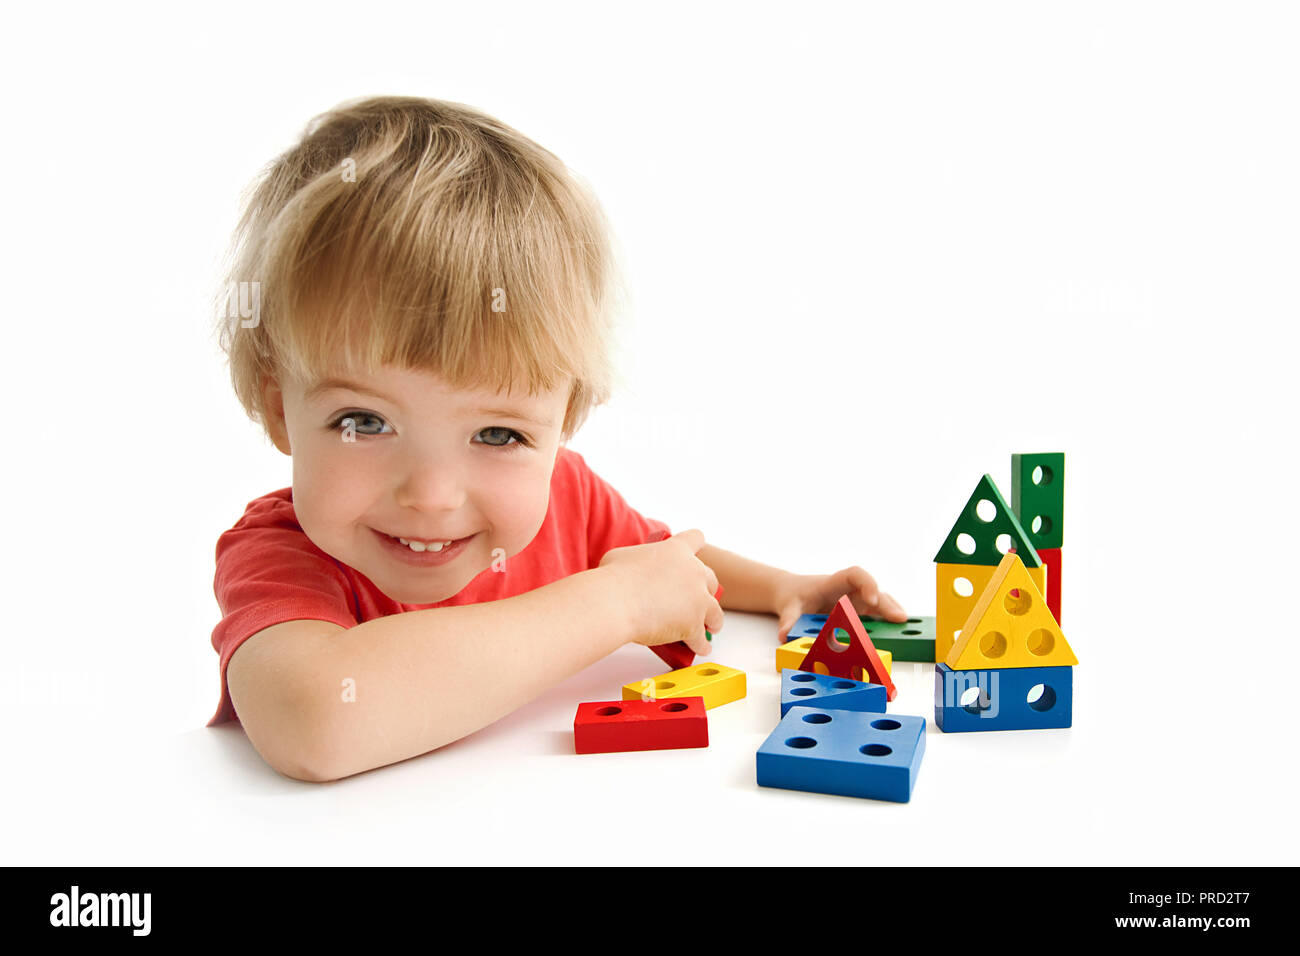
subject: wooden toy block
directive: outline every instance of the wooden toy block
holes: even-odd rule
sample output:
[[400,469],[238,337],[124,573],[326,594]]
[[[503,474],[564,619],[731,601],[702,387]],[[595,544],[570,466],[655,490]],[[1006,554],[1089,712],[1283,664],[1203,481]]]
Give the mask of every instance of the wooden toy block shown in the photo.
[[[778,673],[786,669],[798,669],[809,650],[815,641],[820,629],[820,624],[812,636],[800,637],[778,647],[775,654],[776,668]],[[893,656],[890,651],[878,648],[878,653],[887,672],[892,675]],[[820,615],[824,622],[826,615]]]
[[[985,565],[947,564],[936,564],[936,584],[935,663],[945,660],[966,620],[996,571],[995,567]],[[1051,572],[1045,563],[1039,567],[1027,568],[1030,577],[1041,592],[1047,593],[1051,585]]]
[[1047,606],[1041,592],[1034,583],[1017,554],[1008,554],[992,576],[962,628],[961,636],[948,653],[945,663],[954,670],[977,670],[995,668],[1074,666],[1078,661]]
[[1058,728],[1066,728],[1072,725],[1073,666],[1031,667],[957,671],[940,662],[935,668],[935,723],[944,733]]
[[909,802],[925,748],[925,719],[920,717],[863,713],[794,705],[756,753],[756,782],[761,786],[901,802]]
[[1012,509],[1035,549],[1060,548],[1063,542],[1063,509],[1064,453],[1012,454]]
[[1019,554],[1027,567],[1036,567],[1041,563],[1026,533],[1014,513],[1005,503],[991,477],[985,474],[980,480],[935,558],[936,563],[958,564],[997,565],[1005,552],[998,547],[998,539],[1003,535],[1007,536],[1009,548]]
[[886,711],[886,692],[884,686],[842,678],[832,677],[789,668],[782,670],[781,713],[783,718],[790,708],[797,705],[812,706],[828,710],[840,710],[881,713]]
[[[680,669],[688,667],[694,662],[695,655],[686,642],[679,641],[668,644],[651,646],[651,650],[673,669]],[[714,596],[719,602],[724,590],[720,584]],[[712,642],[712,634],[706,630],[706,638]],[[657,540],[663,540],[666,536],[662,536]]]
[[708,747],[707,714],[702,697],[686,697],[665,701],[628,700],[580,703],[574,721],[575,753],[600,753]]
[[1061,611],[1062,567],[1061,548],[1039,549],[1039,554],[1043,561],[1047,572],[1047,579],[1045,589],[1040,585],[1051,613],[1057,622],[1058,626],[1062,624]]
[[[873,616],[858,614],[859,618],[883,660],[887,651],[894,660],[932,663],[936,660],[935,653],[936,618],[923,616],[910,617],[903,623],[888,622]],[[788,641],[816,637],[827,620],[827,614],[805,614],[793,625],[787,636]]]
[[[882,685],[886,688],[888,700],[893,700],[897,693],[894,685],[848,596],[844,595],[837,602],[817,638],[800,665],[800,670],[816,673],[818,664],[823,665],[830,676],[847,678]],[[846,632],[849,642],[841,643],[836,636],[836,629]]]
[[675,670],[689,667],[695,661],[695,654],[685,642],[680,641],[669,644],[654,645],[649,648],[671,668]]
[[649,699],[658,700],[696,696],[702,696],[706,710],[746,697],[746,680],[744,672],[723,665],[706,662],[666,673],[653,678],[638,681],[624,685],[622,689],[623,700]]

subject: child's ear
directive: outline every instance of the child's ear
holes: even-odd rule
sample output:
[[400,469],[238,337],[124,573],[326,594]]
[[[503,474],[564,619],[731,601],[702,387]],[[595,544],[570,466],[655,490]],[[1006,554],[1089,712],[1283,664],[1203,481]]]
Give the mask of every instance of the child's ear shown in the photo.
[[268,377],[263,383],[263,398],[262,407],[265,428],[274,445],[284,454],[292,455],[284,415],[283,395],[278,383]]

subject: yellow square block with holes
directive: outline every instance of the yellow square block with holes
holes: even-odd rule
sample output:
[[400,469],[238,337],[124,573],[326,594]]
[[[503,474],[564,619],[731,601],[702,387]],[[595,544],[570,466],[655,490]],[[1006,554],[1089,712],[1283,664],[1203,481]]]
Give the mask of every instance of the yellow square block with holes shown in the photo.
[[709,709],[746,697],[746,679],[745,672],[711,662],[702,662],[652,678],[625,684],[622,689],[622,699],[629,700],[700,696],[704,701],[705,708]]
[[[777,673],[784,669],[799,669],[808,651],[816,641],[817,637],[802,637],[788,642],[777,647],[775,657]],[[892,675],[892,652],[877,648],[877,652],[887,672]]]
[[[996,571],[998,566],[936,563],[936,605],[935,646],[936,662],[945,661],[949,651],[959,638],[960,631]],[[1046,579],[1047,567],[1045,563],[1038,567],[1025,569],[1041,593],[1046,593]]]

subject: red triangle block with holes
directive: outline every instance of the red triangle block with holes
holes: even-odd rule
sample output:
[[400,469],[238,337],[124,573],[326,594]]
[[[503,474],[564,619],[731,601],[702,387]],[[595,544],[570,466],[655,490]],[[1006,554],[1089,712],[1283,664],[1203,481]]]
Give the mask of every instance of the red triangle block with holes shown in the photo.
[[[816,641],[806,655],[799,670],[816,673],[815,664],[820,663],[825,666],[830,676],[857,680],[886,687],[887,700],[892,701],[896,695],[895,687],[849,598],[847,595],[841,597],[828,617]],[[835,636],[836,629],[843,629],[849,636],[849,644],[841,644]],[[861,677],[854,676],[854,668],[861,668]]]

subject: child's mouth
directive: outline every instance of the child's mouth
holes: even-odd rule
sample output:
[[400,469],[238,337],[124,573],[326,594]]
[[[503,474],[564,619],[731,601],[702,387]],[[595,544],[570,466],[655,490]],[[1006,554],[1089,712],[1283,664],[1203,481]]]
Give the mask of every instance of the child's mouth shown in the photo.
[[471,535],[457,539],[436,540],[407,538],[388,534],[371,529],[379,538],[386,549],[406,562],[422,566],[441,564],[451,560],[464,549],[466,545],[475,535]]

